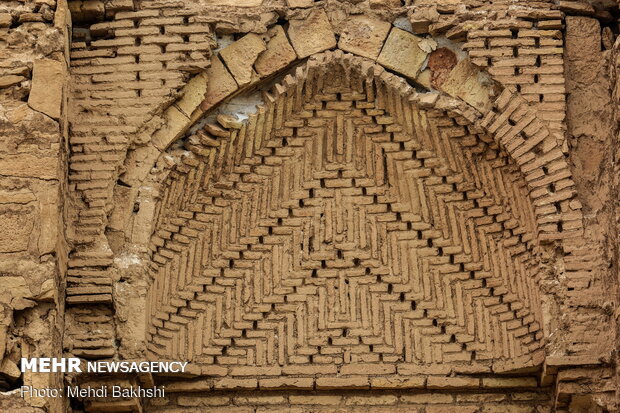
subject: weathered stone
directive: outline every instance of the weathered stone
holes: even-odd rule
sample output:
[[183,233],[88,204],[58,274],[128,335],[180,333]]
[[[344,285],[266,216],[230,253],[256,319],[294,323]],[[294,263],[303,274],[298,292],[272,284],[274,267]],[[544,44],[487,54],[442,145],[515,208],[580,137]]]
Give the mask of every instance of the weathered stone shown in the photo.
[[426,70],[421,71],[417,77],[415,79],[416,82],[425,87],[429,89],[432,87],[431,84],[431,71],[428,69],[424,69]]
[[340,49],[365,57],[376,60],[380,52],[384,42],[391,28],[391,24],[387,22],[370,18],[363,16],[354,16],[345,24],[340,37],[338,45]]
[[10,13],[0,13],[0,28],[7,27],[8,27],[11,25],[12,21],[12,17]]
[[260,36],[251,32],[220,51],[220,55],[229,70],[235,79],[239,86],[244,86],[257,79],[257,75],[254,71],[253,66],[260,53],[266,49],[265,43]]
[[200,105],[205,98],[207,90],[208,81],[206,73],[200,73],[192,78],[181,90],[182,97],[175,102],[175,106],[189,118]]
[[377,62],[388,68],[396,71],[414,80],[425,61],[427,54],[419,48],[418,44],[422,39],[412,34],[397,28],[392,28],[387,40],[378,58]]
[[262,77],[265,77],[277,72],[285,67],[295,60],[297,56],[286,35],[285,31],[281,26],[277,25],[270,29],[267,34],[270,38],[267,43],[265,52],[261,53],[254,64],[255,71]]
[[242,123],[235,117],[231,116],[232,115],[218,114],[217,119],[218,123],[225,128],[230,129],[228,128],[239,129],[242,127]]
[[212,107],[237,90],[238,86],[235,80],[217,56],[213,56],[210,67],[206,72],[208,81],[207,88],[207,92],[204,100],[201,105],[202,110],[207,110]]
[[0,158],[0,175],[25,177],[30,178],[53,179],[58,179],[59,175],[58,166],[58,152],[55,151],[51,152],[27,153],[5,155]]
[[34,210],[32,207],[16,206],[4,206],[0,208],[0,225],[3,229],[0,235],[0,252],[4,253],[26,251],[29,247],[31,235],[34,228]]
[[289,21],[288,35],[299,58],[304,58],[316,53],[332,48],[336,46],[336,39],[327,15],[323,9],[315,9],[304,19],[297,19]]
[[314,3],[314,0],[286,0],[287,5],[292,8],[305,8],[312,7]]
[[14,380],[18,379],[21,375],[21,372],[17,365],[11,360],[5,357],[0,364],[0,373]]
[[37,194],[39,204],[40,224],[38,242],[38,251],[40,255],[50,254],[55,251],[58,241],[59,217],[60,217],[59,206],[59,188],[55,185],[51,185],[48,189]]
[[460,98],[464,101],[480,111],[484,112],[490,107],[492,90],[490,80],[485,79],[478,69],[473,65],[469,59],[463,59],[454,67],[444,82],[440,85],[440,89],[451,96]]
[[402,4],[400,0],[370,0],[369,3],[371,9],[385,9],[389,10],[398,8],[402,6]]
[[63,96],[63,90],[65,79],[65,68],[63,63],[52,59],[41,59],[34,62],[33,71],[32,89],[28,101],[30,107],[55,119],[59,119],[61,114],[61,107]]
[[21,83],[26,78],[23,76],[13,75],[9,75],[7,76],[0,76],[0,88],[4,88],[12,86]]
[[190,119],[174,105],[172,105],[165,111],[163,116],[165,120],[164,126],[155,133],[152,138],[152,143],[154,147],[162,151],[164,150],[182,134],[190,125]]
[[410,16],[409,20],[412,28],[412,32],[418,34],[424,34],[429,32],[429,28],[431,24],[439,20],[440,16],[435,7],[417,7],[414,11]]
[[211,5],[225,6],[242,7],[253,7],[260,6],[264,0],[206,0],[204,4]]

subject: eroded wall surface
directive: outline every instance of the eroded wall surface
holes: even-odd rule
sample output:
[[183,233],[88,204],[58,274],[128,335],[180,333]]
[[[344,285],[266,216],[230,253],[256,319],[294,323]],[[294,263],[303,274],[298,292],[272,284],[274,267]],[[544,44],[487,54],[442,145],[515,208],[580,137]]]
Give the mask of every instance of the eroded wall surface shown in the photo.
[[[5,356],[1,367],[8,391],[21,383],[39,383],[53,376],[22,375],[14,365],[21,355],[60,354],[88,359],[183,359],[192,362],[185,378],[123,376],[128,383],[165,383],[171,391],[164,400],[72,400],[72,411],[362,411],[479,412],[614,411],[617,298],[613,163],[616,8],[613,3],[371,0],[363,1],[250,0],[70,1],[69,5],[48,1],[4,3],[0,12],[4,51],[0,81],[7,143],[0,163],[4,232],[0,237],[5,292]],[[20,400],[10,393],[2,405],[21,404],[62,412],[66,400]]]
[[68,122],[66,116],[69,56],[68,45],[71,29],[71,20],[66,1],[7,1],[0,4],[0,136],[2,143],[0,153],[0,272],[0,305],[2,309],[0,325],[0,386],[3,392],[0,403],[3,411],[65,411],[64,399],[23,398],[13,390],[23,384],[40,387],[57,386],[64,381],[61,374],[22,374],[19,367],[20,357],[60,357],[62,353],[62,339],[64,332],[64,286],[68,249],[64,240],[65,224],[65,202],[67,198],[66,169],[68,141]]

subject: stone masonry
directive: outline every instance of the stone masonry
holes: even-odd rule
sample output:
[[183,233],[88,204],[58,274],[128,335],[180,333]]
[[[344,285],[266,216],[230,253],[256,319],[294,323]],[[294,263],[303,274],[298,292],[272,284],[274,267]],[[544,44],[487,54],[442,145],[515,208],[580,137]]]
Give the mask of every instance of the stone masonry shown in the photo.
[[[0,8],[0,203],[0,411],[29,413],[100,412],[362,412],[471,413],[616,412],[620,410],[618,227],[617,113],[619,6],[615,1],[406,0],[6,0]],[[21,357],[77,357],[83,360],[181,360],[189,363],[185,374],[94,374],[21,372]],[[19,394],[22,386],[61,388],[68,385],[166,387],[165,397],[37,397]]]

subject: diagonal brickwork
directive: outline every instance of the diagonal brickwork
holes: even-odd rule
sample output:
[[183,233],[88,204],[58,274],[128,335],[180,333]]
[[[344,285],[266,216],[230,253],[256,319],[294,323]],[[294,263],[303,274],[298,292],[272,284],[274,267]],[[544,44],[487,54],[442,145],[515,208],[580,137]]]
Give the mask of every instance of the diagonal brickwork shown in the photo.
[[[400,93],[397,79],[387,74],[369,82],[367,76],[334,58],[321,69],[318,64],[285,80],[288,89],[266,106],[241,129],[216,142],[201,133],[188,144],[198,158],[189,157],[172,174],[164,193],[153,243],[154,280],[150,293],[149,349],[159,356],[188,357],[208,366],[230,367],[228,374],[278,374],[281,365],[342,365],[340,374],[363,374],[356,364],[374,363],[370,371],[396,372],[394,362],[441,364],[512,360],[512,367],[532,364],[532,353],[541,347],[538,267],[531,254],[537,248],[535,215],[528,203],[509,203],[513,196],[527,198],[527,184],[489,138],[480,139],[441,110],[422,110]],[[235,370],[239,365],[248,365],[251,369]]]

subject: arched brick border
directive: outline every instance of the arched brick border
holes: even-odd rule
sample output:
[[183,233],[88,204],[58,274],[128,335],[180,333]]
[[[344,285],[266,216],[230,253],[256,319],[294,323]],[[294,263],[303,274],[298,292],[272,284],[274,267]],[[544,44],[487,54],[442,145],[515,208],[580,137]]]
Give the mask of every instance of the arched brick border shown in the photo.
[[[515,160],[529,185],[531,198],[535,207],[541,241],[560,241],[564,248],[564,268],[566,273],[583,274],[585,265],[592,260],[583,248],[581,208],[566,160],[555,139],[551,137],[545,121],[538,118],[534,109],[510,87],[505,88],[492,80],[466,57],[459,59],[453,67],[440,67],[445,78],[437,91],[420,95],[421,102],[443,106],[458,113],[491,137]],[[164,111],[164,124],[148,123],[142,129],[142,135],[151,135],[151,141],[129,151],[125,161],[125,171],[114,190],[116,204],[114,213],[130,214],[139,188],[153,177],[150,172],[159,159],[166,162],[165,149],[180,137],[209,110],[223,102],[256,86],[258,81],[252,80],[240,88],[219,57],[215,57],[210,70],[194,77],[182,90],[182,97]],[[378,57],[368,59],[367,64],[379,63],[419,84],[429,87],[433,69],[424,69],[429,54],[421,49],[425,57],[414,72]],[[264,78],[280,76],[296,64],[299,71],[305,59],[318,59],[320,52],[288,62]],[[141,205],[140,224],[148,227],[148,212],[154,210],[153,199],[145,199]],[[407,47],[416,48],[421,39],[397,28],[391,28],[388,42],[393,31],[410,43]],[[136,244],[146,246],[149,235],[141,228],[141,235],[132,241]],[[355,48],[339,45],[342,49],[355,53]],[[255,61],[245,62],[241,59],[239,63],[252,66]],[[226,78],[211,82],[222,74]],[[72,267],[80,267],[79,262],[74,261]],[[324,49],[331,49],[335,45],[327,45]],[[109,302],[107,297],[102,297],[102,302]],[[99,302],[93,295],[91,302]],[[285,77],[283,83],[287,84],[289,78]],[[386,48],[385,41],[379,49]]]

